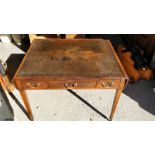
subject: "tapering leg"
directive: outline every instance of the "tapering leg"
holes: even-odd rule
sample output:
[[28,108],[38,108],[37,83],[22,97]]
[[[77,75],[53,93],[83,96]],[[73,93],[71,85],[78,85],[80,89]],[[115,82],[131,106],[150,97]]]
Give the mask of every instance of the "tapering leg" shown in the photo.
[[110,120],[112,120],[117,106],[119,99],[123,89],[117,89],[116,92],[114,101],[111,112],[110,116]]
[[25,106],[28,113],[29,118],[32,122],[34,120],[32,112],[28,99],[26,92],[26,90],[19,90],[21,96],[23,100]]

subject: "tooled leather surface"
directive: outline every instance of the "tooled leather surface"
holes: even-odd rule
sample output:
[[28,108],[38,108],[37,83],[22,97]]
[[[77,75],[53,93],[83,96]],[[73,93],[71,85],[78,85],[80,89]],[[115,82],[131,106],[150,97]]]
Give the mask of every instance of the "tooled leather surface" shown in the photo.
[[63,40],[57,39],[39,39],[34,42],[34,44],[30,50],[29,54],[26,59],[19,71],[18,76],[55,76],[68,76],[72,77],[76,76],[83,77],[104,77],[108,76],[119,77],[123,76],[123,74],[111,48],[108,41],[100,39],[94,39],[90,40],[86,39]]

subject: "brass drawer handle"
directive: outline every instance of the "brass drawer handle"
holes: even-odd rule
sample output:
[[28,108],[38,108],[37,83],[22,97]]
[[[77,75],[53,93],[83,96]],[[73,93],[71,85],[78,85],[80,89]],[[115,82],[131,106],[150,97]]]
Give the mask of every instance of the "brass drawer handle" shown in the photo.
[[67,83],[63,85],[67,88],[65,89],[71,89],[77,86],[77,83]]
[[113,86],[114,84],[114,82],[102,82],[101,85],[106,88],[109,88]]
[[27,83],[27,86],[31,88],[36,88],[40,86],[40,84],[38,83]]

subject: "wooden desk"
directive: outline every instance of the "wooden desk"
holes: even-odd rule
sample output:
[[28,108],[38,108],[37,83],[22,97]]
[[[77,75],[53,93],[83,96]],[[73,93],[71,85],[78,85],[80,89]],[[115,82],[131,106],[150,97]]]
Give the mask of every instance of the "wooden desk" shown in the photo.
[[111,44],[109,40],[95,39],[35,39],[32,44],[25,56],[16,73],[14,77],[14,80],[16,87],[19,91],[24,102],[26,108],[29,115],[30,120],[33,120],[33,116],[28,99],[26,94],[26,90],[54,89],[117,89],[113,105],[111,112],[110,119],[112,119],[120,96],[123,89],[124,88],[128,78]]

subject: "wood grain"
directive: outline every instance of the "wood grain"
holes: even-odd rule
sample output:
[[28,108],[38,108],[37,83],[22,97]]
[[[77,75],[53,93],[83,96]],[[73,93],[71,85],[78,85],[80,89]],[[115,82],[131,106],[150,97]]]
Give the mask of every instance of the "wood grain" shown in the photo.
[[100,39],[35,39],[32,44],[19,67],[14,77],[14,81],[17,88],[20,92],[22,98],[29,115],[30,120],[33,120],[33,116],[25,90],[56,89],[117,89],[115,98],[110,117],[112,119],[118,103],[119,98],[123,89],[128,78],[126,73],[109,41]]
[[25,90],[21,90],[19,91],[21,96],[23,100],[28,113],[29,119],[33,121],[34,119],[33,115],[29,102],[27,95]]
[[124,88],[126,80],[123,79],[123,81],[122,79],[119,86],[116,90],[116,92],[113,104],[110,116],[110,120],[112,120],[116,109],[118,103],[122,92]]

